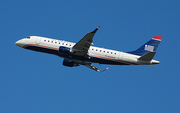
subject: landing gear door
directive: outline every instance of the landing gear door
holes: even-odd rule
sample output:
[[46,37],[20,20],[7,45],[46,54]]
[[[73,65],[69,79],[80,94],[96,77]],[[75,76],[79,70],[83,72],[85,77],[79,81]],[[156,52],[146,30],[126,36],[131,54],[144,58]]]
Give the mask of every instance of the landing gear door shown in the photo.
[[41,40],[41,37],[36,37],[36,39],[35,43],[39,45]]

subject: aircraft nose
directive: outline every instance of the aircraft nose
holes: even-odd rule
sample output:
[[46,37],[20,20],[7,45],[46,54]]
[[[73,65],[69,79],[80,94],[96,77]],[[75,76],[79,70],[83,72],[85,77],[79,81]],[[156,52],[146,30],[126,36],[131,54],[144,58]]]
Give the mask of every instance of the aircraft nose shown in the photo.
[[19,43],[19,41],[16,41],[15,44],[17,47]]
[[22,45],[21,40],[19,40],[15,42],[15,45],[19,47],[23,47],[23,43]]

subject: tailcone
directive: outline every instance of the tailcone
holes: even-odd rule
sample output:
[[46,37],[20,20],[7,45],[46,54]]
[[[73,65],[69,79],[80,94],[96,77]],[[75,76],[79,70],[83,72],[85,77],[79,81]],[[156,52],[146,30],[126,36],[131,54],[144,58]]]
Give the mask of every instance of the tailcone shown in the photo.
[[154,60],[150,63],[155,64],[159,64],[161,62]]

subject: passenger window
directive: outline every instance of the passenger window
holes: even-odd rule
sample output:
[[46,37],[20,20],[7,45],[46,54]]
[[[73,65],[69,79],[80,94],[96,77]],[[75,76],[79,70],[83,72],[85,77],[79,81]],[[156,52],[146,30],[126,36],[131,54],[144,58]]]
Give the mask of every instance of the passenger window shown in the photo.
[[60,45],[60,42],[59,43]]
[[27,37],[27,39],[30,39],[30,37]]
[[100,51],[101,53],[101,50]]
[[97,48],[96,51],[98,51]]
[[106,52],[109,53],[109,51]]
[[46,41],[45,39],[44,41]]

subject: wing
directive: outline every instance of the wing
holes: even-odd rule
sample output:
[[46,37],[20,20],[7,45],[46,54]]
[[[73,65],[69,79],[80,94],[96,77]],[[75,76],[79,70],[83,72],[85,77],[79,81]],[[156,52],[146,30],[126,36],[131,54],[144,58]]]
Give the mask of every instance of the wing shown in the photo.
[[99,25],[94,31],[88,33],[78,42],[73,46],[72,50],[76,53],[78,53],[78,55],[87,55],[89,48],[91,45],[93,41],[93,38],[96,32],[100,27]]
[[92,63],[79,62],[76,61],[76,63],[83,65],[89,68],[99,72],[104,72],[108,69],[110,68],[108,67],[102,71],[93,65],[92,64]]
[[[73,66],[79,66],[80,65],[78,64],[83,65],[89,68],[99,72],[104,72],[108,69],[110,68],[108,67],[102,71],[93,65],[91,64],[93,63],[88,63],[80,61],[72,61],[74,62]],[[66,65],[65,66],[67,66],[71,67],[72,66]],[[64,61],[63,60],[63,65],[64,65]],[[69,62],[68,61],[68,63],[69,63]],[[74,64],[75,64],[76,65],[74,65]]]
[[90,63],[86,63],[85,66],[89,68],[99,72],[104,72],[102,71]]
[[90,63],[85,63],[84,65],[89,68],[99,72],[104,72],[108,69],[110,68],[108,67],[102,71]]

